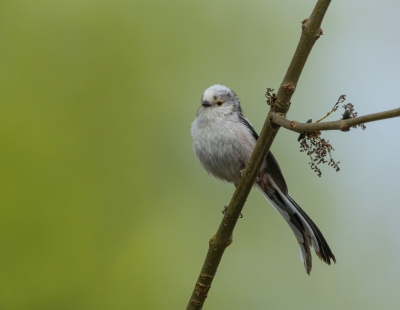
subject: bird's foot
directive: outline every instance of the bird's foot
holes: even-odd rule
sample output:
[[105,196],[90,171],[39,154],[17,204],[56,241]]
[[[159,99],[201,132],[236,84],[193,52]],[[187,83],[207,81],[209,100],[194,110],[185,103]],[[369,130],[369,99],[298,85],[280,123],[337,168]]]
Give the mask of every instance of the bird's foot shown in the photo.
[[228,207],[229,206],[224,206],[224,210],[223,208],[222,213],[223,214],[226,219],[227,217],[226,211]]
[[[226,213],[227,208],[228,210],[228,206],[224,206],[224,210],[223,208],[222,213],[226,219],[227,218],[228,218],[227,214]],[[239,218],[243,218],[242,212],[241,214],[240,212]]]
[[[243,178],[244,170],[246,169],[244,169],[240,170],[240,174],[239,172],[241,178]],[[256,177],[255,181],[256,183],[260,183],[260,178],[258,177]]]

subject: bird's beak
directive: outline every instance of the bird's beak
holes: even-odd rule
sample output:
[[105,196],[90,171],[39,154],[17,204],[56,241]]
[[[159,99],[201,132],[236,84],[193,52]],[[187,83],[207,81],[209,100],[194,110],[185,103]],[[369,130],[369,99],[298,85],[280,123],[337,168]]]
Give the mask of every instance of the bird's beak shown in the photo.
[[206,101],[203,101],[202,104],[202,106],[207,107],[213,106],[211,104]]

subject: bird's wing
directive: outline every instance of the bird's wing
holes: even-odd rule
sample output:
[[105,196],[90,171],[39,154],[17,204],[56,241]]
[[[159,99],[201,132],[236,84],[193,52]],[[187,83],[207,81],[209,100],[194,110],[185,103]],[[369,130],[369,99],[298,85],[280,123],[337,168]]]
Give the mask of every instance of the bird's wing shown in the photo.
[[257,141],[259,137],[257,133],[254,129],[252,125],[246,117],[242,114],[240,114],[239,117],[239,121],[247,127],[253,136],[255,140],[256,141]]
[[[280,168],[275,158],[272,153],[273,152],[268,152],[267,156],[266,157],[267,168],[266,168],[268,173],[272,178],[283,194],[288,195],[288,190],[287,185]],[[241,114],[239,117],[239,121],[247,127],[252,134],[255,140],[257,141],[259,137],[257,133],[249,121],[245,116]]]
[[275,158],[272,153],[273,152],[268,152],[267,156],[266,157],[267,166],[266,168],[267,172],[274,181],[277,186],[281,191],[284,195],[288,196],[288,189],[287,185],[280,168]]

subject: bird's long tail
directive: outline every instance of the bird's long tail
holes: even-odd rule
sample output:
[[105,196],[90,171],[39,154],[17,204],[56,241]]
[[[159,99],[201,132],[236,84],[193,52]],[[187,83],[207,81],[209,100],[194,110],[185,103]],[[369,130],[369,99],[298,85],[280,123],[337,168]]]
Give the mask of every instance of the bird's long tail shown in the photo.
[[331,264],[331,260],[336,263],[335,257],[332,252],[322,233],[316,225],[310,218],[290,196],[283,194],[277,185],[268,177],[266,177],[257,184],[256,186],[273,206],[283,217],[287,222],[292,230],[299,244],[301,256],[303,262],[307,273],[310,274],[312,267],[312,258],[310,248],[312,246],[320,259],[329,265]]

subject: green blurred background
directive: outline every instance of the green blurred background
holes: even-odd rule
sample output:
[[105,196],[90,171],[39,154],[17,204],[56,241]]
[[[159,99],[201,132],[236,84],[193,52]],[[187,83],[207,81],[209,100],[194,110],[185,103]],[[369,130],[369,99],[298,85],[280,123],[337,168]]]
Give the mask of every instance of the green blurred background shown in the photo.
[[[234,188],[208,176],[193,157],[190,130],[203,90],[216,83],[226,84],[238,93],[247,116],[259,132],[267,112],[264,95],[266,87],[278,88],[298,42],[301,21],[310,14],[316,1],[142,1],[134,0],[4,1],[0,2],[0,172],[0,309],[185,309],[206,253],[208,240],[215,232],[221,219],[221,210],[229,201]],[[365,132],[359,129],[348,133],[324,132],[335,148],[334,159],[341,161],[339,174],[324,166],[322,179],[309,169],[307,156],[298,152],[297,134],[282,129],[272,148],[285,174],[292,195],[322,229],[338,260],[337,265],[327,266],[315,257],[312,275],[307,276],[299,259],[298,247],[289,228],[257,191],[251,193],[234,235],[234,242],[226,251],[204,309],[398,309],[400,281],[400,256],[398,187],[400,170],[398,163],[400,121],[395,119],[368,124]],[[360,115],[399,107],[398,91],[400,79],[399,1],[333,1],[323,22],[324,35],[317,43],[309,59],[293,99],[289,117],[300,121],[323,116],[341,94],[346,94]]]

